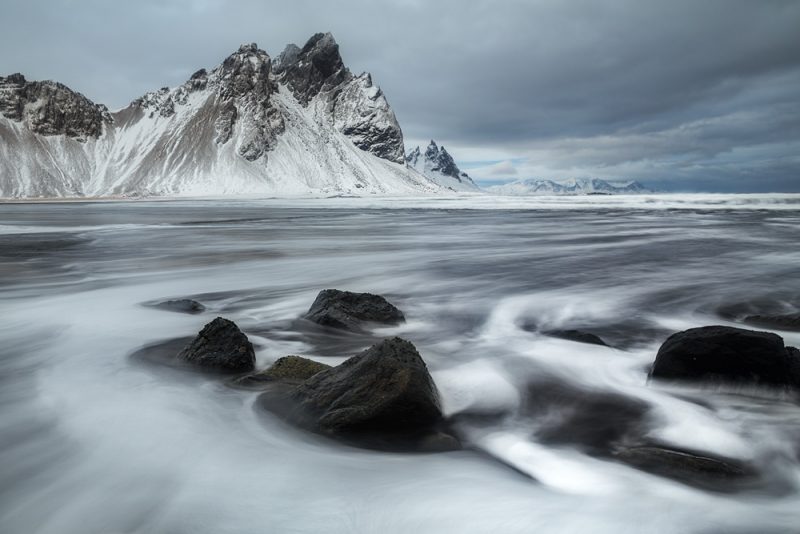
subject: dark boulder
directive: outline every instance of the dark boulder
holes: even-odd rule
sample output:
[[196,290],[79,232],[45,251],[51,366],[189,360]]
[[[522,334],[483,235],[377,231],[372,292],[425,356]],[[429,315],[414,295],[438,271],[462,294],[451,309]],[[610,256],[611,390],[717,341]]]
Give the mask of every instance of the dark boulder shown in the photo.
[[602,338],[594,334],[580,330],[572,329],[567,329],[563,330],[550,330],[542,332],[544,335],[561,339],[583,343],[605,346],[608,346]]
[[660,348],[650,373],[651,378],[670,380],[724,382],[786,387],[800,385],[800,357],[796,348],[785,347],[782,338],[775,334],[722,326],[706,326],[676,333],[669,337]]
[[442,437],[441,430],[443,419],[435,386],[424,362],[412,343],[399,338],[392,338],[380,342],[336,367],[317,373],[290,391],[280,388],[266,392],[259,399],[260,405],[300,427],[354,444],[374,448],[394,450],[438,450],[446,447],[453,448],[454,440]]
[[618,444],[638,440],[648,429],[649,405],[644,401],[614,392],[586,388],[555,380],[534,382],[528,385],[522,414],[535,418],[537,428],[534,434],[538,441],[549,444],[573,446],[589,454],[606,457]]
[[364,323],[372,322],[392,325],[406,321],[403,313],[381,296],[368,293],[356,293],[331,289],[327,289],[320,292],[304,317],[309,320],[321,325],[335,328],[351,330],[359,330]]
[[206,310],[205,306],[199,302],[191,299],[172,299],[164,301],[156,302],[147,305],[160,309],[180,313],[195,314],[201,313]]
[[249,388],[259,388],[274,382],[278,382],[288,384],[298,384],[320,372],[331,368],[331,366],[306,358],[294,355],[291,355],[280,358],[268,368],[259,372],[251,374],[238,378],[234,381],[234,385]]
[[220,372],[241,373],[252,371],[255,366],[255,355],[253,347],[245,334],[241,332],[235,323],[220,316],[204,326],[199,333],[177,356],[178,360],[203,368]]

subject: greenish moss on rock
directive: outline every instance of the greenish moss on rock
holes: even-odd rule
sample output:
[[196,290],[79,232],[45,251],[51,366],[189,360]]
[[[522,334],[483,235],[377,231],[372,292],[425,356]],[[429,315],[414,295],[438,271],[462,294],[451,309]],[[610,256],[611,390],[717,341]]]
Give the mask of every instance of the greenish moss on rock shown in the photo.
[[238,378],[234,382],[235,385],[249,388],[259,388],[274,382],[296,385],[313,376],[320,372],[331,368],[331,366],[310,359],[295,355],[291,355],[280,358],[268,368],[264,370]]

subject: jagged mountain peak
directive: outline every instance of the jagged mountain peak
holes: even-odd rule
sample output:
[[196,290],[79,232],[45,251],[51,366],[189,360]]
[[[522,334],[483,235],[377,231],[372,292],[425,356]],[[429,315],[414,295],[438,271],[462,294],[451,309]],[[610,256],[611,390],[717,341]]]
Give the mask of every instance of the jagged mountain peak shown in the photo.
[[408,165],[424,175],[446,187],[459,191],[479,191],[478,187],[467,174],[459,169],[453,158],[447,151],[444,146],[440,146],[432,139],[423,154],[419,146],[410,151],[405,158]]
[[310,38],[302,48],[289,44],[281,55],[274,71],[282,82],[286,84],[301,103],[306,106],[317,94],[329,91],[350,80],[353,76],[345,66],[339,51],[339,47],[332,35],[328,33],[317,33]]
[[240,45],[237,51],[237,54],[254,54],[258,55],[267,53],[263,50],[259,49],[257,43],[253,42],[251,43],[244,43]]
[[94,103],[82,94],[71,89],[65,85],[54,81],[29,81],[20,72],[4,77],[0,77],[0,115],[16,122],[21,123],[35,133],[47,136],[64,135],[81,142],[98,137],[102,134],[105,125],[113,122],[106,106]]

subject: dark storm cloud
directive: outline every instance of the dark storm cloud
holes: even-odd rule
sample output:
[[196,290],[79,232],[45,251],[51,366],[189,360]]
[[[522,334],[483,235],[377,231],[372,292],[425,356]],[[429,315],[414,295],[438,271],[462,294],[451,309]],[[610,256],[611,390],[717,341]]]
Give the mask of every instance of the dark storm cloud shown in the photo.
[[387,93],[409,141],[441,140],[459,160],[494,160],[514,163],[475,169],[478,179],[493,180],[513,177],[595,175],[651,179],[667,187],[717,189],[764,189],[800,190],[796,151],[800,142],[800,2],[775,0],[569,1],[389,1],[287,2],[192,0],[122,2],[4,0],[0,26],[0,72],[21,71],[32,78],[56,78],[96,100],[118,108],[149,89],[181,83],[197,68],[214,66],[242,42],[255,41],[275,57],[287,42],[303,43],[314,31],[331,31],[338,40],[346,63],[355,71],[369,70]]

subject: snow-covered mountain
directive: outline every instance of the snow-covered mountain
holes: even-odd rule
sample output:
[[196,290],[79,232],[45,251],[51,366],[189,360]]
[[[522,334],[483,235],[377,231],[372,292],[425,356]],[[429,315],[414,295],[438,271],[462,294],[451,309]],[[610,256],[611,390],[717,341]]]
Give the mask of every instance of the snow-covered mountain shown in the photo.
[[559,182],[550,180],[535,179],[519,180],[506,184],[488,187],[487,191],[494,194],[522,196],[529,195],[574,195],[597,194],[636,194],[652,192],[636,181],[618,182],[610,182],[596,178],[594,179],[573,179]]
[[184,84],[147,93],[122,109],[113,112],[62,85],[51,81],[29,82],[20,73],[0,79],[0,197],[125,196],[152,195],[203,195],[410,194],[442,192],[444,187],[405,166],[402,131],[382,91],[373,84],[370,74],[354,75],[344,66],[337,44],[330,34],[315,34],[302,48],[290,44],[274,61],[254,44],[243,45],[213,70],[198,69]]
[[411,168],[438,184],[454,191],[467,191],[476,192],[481,190],[468,175],[460,170],[450,154],[445,150],[444,146],[440,147],[432,139],[423,154],[418,146],[405,156],[405,160]]

